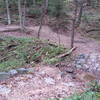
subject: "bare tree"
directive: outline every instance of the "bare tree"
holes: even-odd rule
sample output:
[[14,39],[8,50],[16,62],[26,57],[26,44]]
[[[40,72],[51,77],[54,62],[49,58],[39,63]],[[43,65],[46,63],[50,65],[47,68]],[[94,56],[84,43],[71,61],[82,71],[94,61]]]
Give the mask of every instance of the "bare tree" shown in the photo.
[[11,24],[11,18],[10,13],[9,4],[8,0],[6,0],[6,4],[7,14],[8,24]]
[[[75,30],[78,26],[79,28],[79,26],[81,22],[83,11],[84,5],[85,7],[86,1],[84,0],[74,0],[75,2],[75,6],[74,17],[72,21],[72,29],[71,42],[71,48],[73,48],[74,44],[74,40]],[[78,12],[78,8],[79,6],[79,10]],[[78,13],[78,18],[77,16]]]

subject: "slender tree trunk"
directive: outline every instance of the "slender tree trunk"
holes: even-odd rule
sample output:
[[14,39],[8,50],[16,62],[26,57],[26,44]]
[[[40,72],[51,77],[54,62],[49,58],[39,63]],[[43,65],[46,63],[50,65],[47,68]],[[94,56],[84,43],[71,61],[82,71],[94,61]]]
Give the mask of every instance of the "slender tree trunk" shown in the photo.
[[91,6],[91,0],[87,0],[87,5],[90,6]]
[[45,8],[47,11],[48,5],[48,0],[45,0]]
[[40,20],[40,24],[38,32],[38,34],[37,38],[40,38],[40,32],[42,28],[43,19],[45,14],[43,13]]
[[6,0],[6,4],[7,14],[8,24],[11,24],[11,18],[10,13],[9,4],[8,0]]
[[24,28],[25,28],[25,24],[26,16],[26,0],[24,0],[24,9],[22,10],[24,10],[22,18],[24,19],[22,21],[24,22],[22,23]]
[[71,42],[71,48],[75,47],[74,46],[74,42],[75,30],[75,19],[73,19],[72,24],[72,29]]
[[24,29],[23,24],[23,20],[22,11],[21,4],[21,0],[18,0],[18,4],[19,16],[20,24],[20,28],[23,32]]
[[48,0],[44,0],[44,2],[43,6],[44,4],[42,14],[40,20],[40,25],[37,35],[38,33],[38,38],[40,38],[40,32],[42,28],[42,25],[44,17],[46,13],[46,11],[48,7]]
[[79,27],[79,26],[81,22],[83,11],[83,4],[81,4],[80,11],[79,12],[78,19],[76,23],[76,27],[75,25],[76,28]]
[[33,4],[35,7],[36,3],[36,0],[33,0]]
[[74,46],[74,42],[75,30],[75,25],[77,17],[77,6],[78,8],[77,1],[75,5],[74,17],[72,21],[72,28],[71,41],[71,48],[75,47]]

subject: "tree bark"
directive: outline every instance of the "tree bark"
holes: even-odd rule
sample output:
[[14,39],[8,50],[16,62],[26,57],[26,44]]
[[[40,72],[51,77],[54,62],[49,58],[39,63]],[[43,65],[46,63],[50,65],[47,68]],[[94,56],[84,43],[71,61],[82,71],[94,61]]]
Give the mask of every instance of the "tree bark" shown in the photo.
[[77,17],[77,1],[75,5],[76,6],[75,9],[74,14],[74,18],[72,20],[72,28],[71,41],[71,48],[75,47],[74,46],[74,41],[75,29],[75,25]]
[[40,20],[40,26],[38,32],[38,38],[40,38],[40,32],[42,28],[43,19],[46,13],[48,6],[48,0],[44,0],[44,2],[43,6],[44,4],[42,14]]
[[21,31],[24,31],[23,21],[23,17],[21,5],[21,0],[18,0],[18,6],[19,14],[20,26]]
[[77,25],[75,26],[76,28],[80,26],[81,21],[83,12],[83,4],[81,4],[79,13],[77,22],[75,24]]
[[24,0],[24,7],[23,11],[24,9],[23,14],[22,19],[23,17],[22,22],[23,22],[22,25],[23,23],[23,28],[25,28],[25,24],[26,16],[26,2],[27,4],[26,0]]
[[75,19],[73,19],[72,24],[72,29],[71,42],[71,48],[75,47],[74,46],[74,41],[75,29]]
[[11,24],[11,18],[10,13],[9,4],[8,0],[6,0],[6,4],[7,14],[8,24]]
[[35,7],[36,3],[36,0],[33,0],[33,4]]
[[87,0],[87,6],[91,6],[91,0]]

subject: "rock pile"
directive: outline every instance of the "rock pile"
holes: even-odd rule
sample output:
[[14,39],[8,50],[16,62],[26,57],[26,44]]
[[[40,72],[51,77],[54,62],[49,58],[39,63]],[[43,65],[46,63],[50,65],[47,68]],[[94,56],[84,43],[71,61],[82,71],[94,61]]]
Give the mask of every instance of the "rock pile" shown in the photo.
[[83,69],[87,71],[91,72],[95,74],[99,74],[100,76],[100,53],[93,53],[91,54],[81,54],[77,56],[74,62],[74,66],[77,68]]

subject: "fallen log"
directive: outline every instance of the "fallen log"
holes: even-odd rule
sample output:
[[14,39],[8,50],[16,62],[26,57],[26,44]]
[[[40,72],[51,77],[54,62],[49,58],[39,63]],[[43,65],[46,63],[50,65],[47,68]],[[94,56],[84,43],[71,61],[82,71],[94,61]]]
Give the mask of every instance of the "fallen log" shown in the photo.
[[60,55],[55,58],[63,58],[70,55],[73,51],[75,51],[77,47],[74,47],[71,49],[66,53]]
[[91,30],[87,30],[86,33],[88,33],[94,31],[100,31],[100,29],[89,29]]
[[20,31],[20,28],[7,28],[3,29],[0,29],[0,32],[11,32]]

